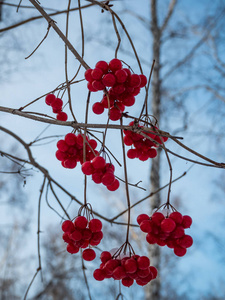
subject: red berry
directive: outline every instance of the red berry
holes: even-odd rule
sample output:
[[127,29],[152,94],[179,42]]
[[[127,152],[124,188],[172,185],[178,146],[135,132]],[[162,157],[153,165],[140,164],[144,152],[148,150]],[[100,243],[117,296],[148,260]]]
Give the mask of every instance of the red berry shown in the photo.
[[139,74],[139,77],[141,81],[140,85],[139,86],[140,88],[144,87],[147,83],[147,77],[145,75],[141,74],[140,76]]
[[77,216],[75,220],[74,219],[74,224],[77,228],[81,229],[85,229],[87,226],[88,222],[86,218],[87,217],[81,216]]
[[92,109],[95,114],[102,114],[104,111],[104,107],[102,103],[101,102],[97,102],[93,104]]
[[63,222],[62,225],[62,230],[65,232],[69,232],[69,233],[73,231],[74,229],[74,225],[72,221],[68,220],[67,220]]
[[165,218],[163,214],[159,212],[155,212],[155,214],[154,212],[151,218],[155,225],[156,224],[158,226],[160,226],[161,223]]
[[59,112],[56,117],[58,121],[59,120],[62,121],[67,121],[68,117],[66,113],[64,112]]
[[148,266],[148,268],[141,270],[143,269],[139,269],[137,272],[138,277],[141,278],[146,278],[151,272],[149,268]]
[[128,76],[127,72],[123,69],[119,69],[121,70],[117,70],[115,73],[116,81],[119,83],[123,83],[127,80]]
[[54,94],[48,94],[45,98],[45,102],[47,105],[51,105],[51,104],[56,98]]
[[153,266],[151,266],[149,267],[152,274],[153,279],[155,279],[156,278],[158,273],[157,269]]
[[172,212],[169,216],[169,218],[173,219],[176,224],[181,224],[183,219],[183,218],[182,214],[176,211],[174,212]]
[[186,248],[181,247],[179,246],[175,246],[174,249],[174,254],[180,257],[184,256],[185,255],[187,251]]
[[117,108],[116,107],[112,107],[111,109],[110,107],[110,117],[109,115],[110,120],[115,121],[116,121],[120,119],[122,115],[121,111]]
[[143,161],[147,161],[149,157],[147,153],[143,152],[142,152],[140,156],[139,154],[139,158],[138,156],[139,160]]
[[126,277],[122,279],[122,284],[127,287],[130,287],[133,283],[134,281],[135,280],[129,277]]
[[69,147],[65,141],[63,140],[59,140],[57,143],[57,147],[60,151],[65,152],[69,149]]
[[123,101],[123,103],[124,105],[129,107],[134,105],[135,101],[135,97],[133,96],[130,96],[126,97]]
[[105,167],[106,163],[104,158],[100,156],[96,156],[92,161],[92,165],[94,169],[103,169]]
[[92,70],[91,75],[93,79],[97,80],[101,79],[103,75],[103,71],[99,68],[96,68]]
[[112,258],[111,253],[107,251],[103,251],[100,256],[100,258],[103,263],[105,263]]
[[67,145],[72,146],[76,144],[76,135],[72,133],[68,133],[65,137],[65,141]]
[[122,69],[122,64],[120,60],[115,58],[116,59],[112,59],[109,63],[109,69],[113,72],[117,71],[118,70]]
[[105,89],[105,85],[99,80],[94,80],[92,83],[92,87],[96,90],[104,90]]
[[66,159],[63,163],[63,166],[66,168],[72,169],[76,167],[77,163],[77,161],[76,160],[72,158],[70,158]]
[[157,242],[157,238],[151,233],[148,233],[146,237],[146,241],[150,244],[155,244]]
[[122,94],[125,90],[125,86],[122,84],[115,84],[112,89],[113,92],[117,95],[118,95]]
[[190,228],[190,227],[192,223],[192,218],[190,216],[186,215],[184,215],[183,218],[182,222],[182,226],[186,229],[186,228]]
[[143,220],[140,225],[140,228],[143,232],[147,233],[152,231],[152,224],[150,220]]
[[86,80],[90,82],[94,81],[93,80],[91,73],[92,75],[92,69],[89,69],[85,71],[84,75]]
[[118,180],[116,178],[113,183],[111,185],[107,186],[107,189],[110,191],[114,191],[118,189],[120,184]]
[[101,172],[96,172],[92,174],[92,179],[96,184],[100,184],[102,181],[103,173]]
[[126,277],[127,275],[123,267],[121,266],[119,266],[115,268],[112,274],[113,278],[117,280],[120,280]]
[[59,150],[57,150],[55,154],[57,159],[60,161],[63,161],[67,159],[67,154],[66,153]]
[[131,159],[133,159],[137,157],[137,150],[135,149],[129,149],[127,152],[127,157]]
[[120,264],[120,262],[116,259],[112,259],[108,260],[105,264],[105,265],[103,269],[107,271],[108,274],[112,274],[115,268],[119,266]]
[[105,272],[101,269],[96,269],[93,274],[93,276],[97,281],[101,281],[105,279]]
[[100,242],[103,237],[103,232],[101,231],[97,231],[99,232],[94,232],[92,235],[91,241],[92,240],[94,242]]
[[71,233],[67,232],[64,232],[62,236],[63,240],[67,243],[71,243],[72,245],[73,241],[73,240],[70,239],[69,234]]
[[93,232],[97,232],[101,231],[102,227],[102,222],[98,219],[92,219],[89,223],[89,229]]
[[149,158],[153,158],[157,156],[157,150],[153,148],[152,148],[148,150],[147,153],[147,154]]
[[133,141],[129,135],[125,135],[123,139],[124,140],[124,144],[128,146],[131,146],[133,143]]
[[176,238],[174,239],[180,238],[184,236],[185,232],[183,227],[178,225],[174,230],[171,235],[171,238]]
[[102,81],[103,84],[108,87],[111,87],[115,84],[116,80],[115,76],[111,73],[107,73],[109,74],[104,75]]
[[83,163],[81,168],[82,172],[86,175],[90,175],[93,174],[94,170],[94,169],[91,162],[89,161],[87,161]]
[[168,218],[164,219],[161,223],[161,227],[162,231],[167,232],[171,232],[175,229],[176,225],[176,223],[171,219]]
[[82,230],[82,239],[87,240],[91,239],[92,237],[92,231],[91,233],[90,229],[86,228]]
[[104,61],[98,61],[95,66],[95,68],[98,68],[102,70],[104,72],[102,73],[107,73],[108,71],[108,63]]
[[96,255],[95,251],[92,249],[85,249],[82,254],[83,259],[87,261],[91,261],[95,259]]
[[67,252],[71,253],[72,254],[78,253],[79,251],[79,247],[76,246],[72,244],[68,244],[67,247]]
[[59,98],[55,98],[55,100],[51,102],[51,107],[54,109],[60,109],[60,111],[63,105],[63,101]]
[[147,269],[150,265],[150,261],[148,257],[144,256],[141,256],[137,259],[138,267],[141,271],[142,270]]
[[138,266],[136,260],[135,260],[132,258],[128,259],[127,259],[124,265],[125,269],[127,273],[135,273],[137,270]]
[[135,88],[140,86],[141,82],[140,76],[136,74],[132,74],[129,78],[129,86]]
[[114,183],[115,178],[114,174],[110,172],[108,172],[104,174],[102,178],[102,181],[103,185],[109,186]]
[[178,240],[178,242],[181,247],[188,248],[192,246],[193,244],[193,240],[191,236],[189,235],[184,235],[183,237]]
[[146,214],[140,214],[137,218],[137,223],[140,225],[142,221],[146,220],[150,220],[150,217]]
[[82,233],[77,229],[73,229],[75,230],[71,233],[69,237],[74,241],[80,241],[82,238]]
[[87,86],[88,90],[92,92],[96,92],[97,90],[98,89],[94,88],[91,82],[88,82]]
[[89,146],[92,147],[90,148],[94,150],[97,146],[97,141],[93,139],[90,139],[88,143],[89,143]]

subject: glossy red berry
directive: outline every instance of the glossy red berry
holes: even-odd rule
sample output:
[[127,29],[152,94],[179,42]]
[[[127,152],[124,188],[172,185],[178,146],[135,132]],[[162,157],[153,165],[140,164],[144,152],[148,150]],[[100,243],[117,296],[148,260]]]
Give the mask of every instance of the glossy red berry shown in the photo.
[[101,281],[105,279],[105,272],[101,269],[96,269],[93,274],[93,277],[96,279],[94,280]]
[[140,256],[137,260],[138,268],[141,270],[147,269],[150,265],[150,261],[148,257],[144,256]]
[[108,63],[104,61],[98,61],[95,66],[95,68],[98,68],[102,70],[104,72],[102,73],[107,73],[108,71],[108,67],[109,69]]
[[91,221],[90,219],[89,225],[89,229],[93,232],[97,232],[101,231],[102,227],[102,222],[98,219],[92,219]]
[[113,183],[111,185],[107,186],[107,189],[110,191],[114,191],[118,189],[120,184],[118,180],[116,178]]
[[95,114],[102,114],[104,111],[104,107],[102,103],[101,102],[97,102],[93,104],[92,109]]
[[100,156],[96,156],[92,161],[92,165],[94,169],[103,169],[105,167],[106,163],[104,158]]
[[85,229],[87,227],[88,221],[86,217],[82,216],[77,216],[75,220],[74,219],[74,224],[77,228],[81,229]]
[[190,228],[190,227],[192,223],[192,218],[190,216],[186,215],[183,216],[182,224],[181,224],[186,230],[186,228]]
[[140,85],[139,86],[140,88],[144,87],[147,83],[147,77],[145,75],[141,74],[140,76],[139,74],[139,77],[141,81]]
[[79,251],[79,247],[76,246],[72,244],[68,244],[67,247],[67,252],[71,253],[72,254],[78,253]]
[[181,247],[179,246],[175,246],[174,249],[174,254],[180,257],[184,256],[185,255],[187,251],[186,248]]
[[95,259],[96,255],[95,251],[92,249],[85,249],[82,254],[83,259],[87,261],[91,261]]
[[93,174],[94,170],[94,169],[91,162],[89,161],[87,161],[83,163],[81,167],[82,172],[86,175],[90,175]]
[[117,107],[112,107],[110,110],[110,117],[109,115],[110,120],[115,121],[119,120],[121,118],[122,114],[120,110],[121,109],[115,108]]
[[62,230],[65,232],[72,232],[70,231],[74,230],[74,225],[72,221],[68,220],[67,220],[63,222],[62,225]]
[[146,214],[140,214],[137,218],[137,223],[140,225],[142,221],[146,220],[150,220],[150,217]]
[[161,227],[162,231],[167,232],[171,232],[175,229],[176,225],[176,223],[171,219],[168,218],[164,219],[161,223]]
[[67,145],[72,146],[76,144],[76,135],[72,133],[68,133],[65,137],[65,141]]
[[132,285],[134,281],[135,280],[129,277],[126,277],[122,279],[122,284],[127,287],[133,286]]
[[113,72],[117,71],[118,70],[122,69],[122,64],[120,60],[115,58],[116,59],[112,59],[109,63],[109,69]]
[[92,69],[89,69],[85,71],[84,75],[86,80],[90,82],[94,81],[93,80],[91,73],[92,75]]
[[59,112],[56,117],[58,121],[59,120],[62,121],[67,121],[68,117],[66,113],[64,112]]
[[109,74],[104,75],[102,79],[102,83],[107,87],[111,87],[116,83],[116,79],[114,75],[111,73],[107,73]]
[[112,258],[111,253],[107,251],[103,251],[100,256],[100,258],[103,263],[105,263]]
[[51,105],[51,104],[56,98],[54,94],[48,94],[45,98],[45,102],[47,105]]
[[99,68],[94,68],[91,73],[91,75],[93,79],[97,80],[101,79],[103,75],[103,71]]

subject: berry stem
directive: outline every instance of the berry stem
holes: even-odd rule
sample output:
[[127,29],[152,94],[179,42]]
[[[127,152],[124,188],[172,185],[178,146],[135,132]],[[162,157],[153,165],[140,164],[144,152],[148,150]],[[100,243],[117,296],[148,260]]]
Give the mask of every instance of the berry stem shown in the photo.
[[[124,171],[125,181],[126,194],[127,198],[128,214],[127,235],[126,233],[126,243],[130,242],[129,241],[129,236],[130,218],[130,210],[131,212],[130,205],[130,200],[129,191],[128,180],[127,171],[126,156],[125,149],[123,137],[123,130],[121,130],[121,140],[122,144],[123,158]],[[123,125],[123,122],[121,117],[120,122],[120,124]]]

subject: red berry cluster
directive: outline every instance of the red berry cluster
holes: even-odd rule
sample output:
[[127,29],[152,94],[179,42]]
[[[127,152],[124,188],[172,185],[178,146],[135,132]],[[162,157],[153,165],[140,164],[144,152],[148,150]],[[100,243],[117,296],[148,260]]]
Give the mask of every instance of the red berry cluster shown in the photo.
[[120,119],[124,110],[125,110],[125,106],[130,106],[134,105],[135,101],[135,96],[140,93],[140,89],[144,87],[147,83],[147,79],[145,75],[131,74],[131,71],[127,68],[123,68],[121,60],[115,58],[108,63],[104,61],[97,62],[94,69],[88,69],[85,73],[85,78],[88,82],[87,86],[90,91],[94,92],[108,88],[107,93],[103,97],[102,102],[97,102],[93,105],[92,109],[95,114],[102,114],[104,110],[110,107],[110,120],[116,121]]
[[161,212],[155,212],[150,218],[147,214],[142,214],[137,217],[137,221],[140,226],[140,228],[143,232],[148,233],[146,239],[149,244],[153,244],[157,243],[159,246],[163,246],[167,245],[170,248],[174,248],[174,253],[178,256],[184,256],[187,251],[186,249],[192,246],[193,240],[191,236],[185,234],[185,229],[189,228],[192,224],[192,220],[190,216],[186,215],[182,216],[182,214],[176,211],[175,211],[165,217]]
[[[56,157],[61,163],[63,167],[71,169],[75,168],[77,164],[77,162],[83,163],[83,135],[81,134],[76,135],[72,133],[68,133],[65,137],[64,140],[60,140],[57,142],[57,146],[58,150],[56,152]],[[98,151],[96,150],[97,144],[96,140],[92,139],[89,139],[87,135],[86,138],[86,159],[87,161],[92,160],[97,154],[98,156]]]
[[55,113],[57,114],[56,118],[61,121],[65,121],[69,118],[68,117],[66,113],[62,111],[63,102],[62,99],[58,98],[56,98],[54,94],[48,94],[45,99],[45,103],[50,106],[52,107],[53,113]]
[[148,257],[144,256],[134,255],[127,257],[120,258],[120,255],[116,258],[113,257],[109,251],[105,251],[101,253],[100,259],[102,263],[99,268],[94,271],[93,275],[96,280],[101,281],[107,278],[112,278],[115,280],[122,280],[122,284],[127,287],[129,287],[133,284],[135,279],[137,284],[143,286],[145,285],[157,277],[157,269],[150,265],[150,261]]
[[[128,158],[132,159],[137,158],[142,161],[146,161],[149,158],[153,158],[157,156],[157,150],[155,149],[158,145],[152,141],[150,139],[146,138],[140,134],[133,132],[129,130],[124,130],[124,141],[125,145],[135,147],[128,150],[127,153]],[[162,141],[165,142],[169,139],[166,137],[161,137],[157,135],[156,135],[153,130],[152,132],[143,132],[144,134],[148,136],[155,141],[161,144],[162,144]],[[130,127],[134,125],[134,121],[133,121],[129,123]],[[144,126],[139,126],[137,127],[141,129]],[[154,128],[157,129],[157,127]]]
[[110,163],[106,163],[106,162],[104,158],[100,156],[96,156],[92,161],[87,161],[82,164],[82,172],[86,175],[92,175],[92,179],[96,184],[100,184],[101,183],[106,186],[109,191],[114,191],[118,189],[120,184],[119,183],[119,182],[115,177],[114,173],[115,169],[114,165]]
[[91,261],[95,259],[96,255],[95,251],[87,247],[93,246],[97,246],[100,242],[103,237],[102,228],[102,222],[98,219],[92,219],[88,222],[87,218],[83,216],[77,216],[74,221],[67,220],[62,223],[62,229],[64,232],[62,237],[65,242],[69,244],[67,246],[67,251],[72,254],[77,253],[80,248],[86,250],[83,250],[82,255],[84,260]]

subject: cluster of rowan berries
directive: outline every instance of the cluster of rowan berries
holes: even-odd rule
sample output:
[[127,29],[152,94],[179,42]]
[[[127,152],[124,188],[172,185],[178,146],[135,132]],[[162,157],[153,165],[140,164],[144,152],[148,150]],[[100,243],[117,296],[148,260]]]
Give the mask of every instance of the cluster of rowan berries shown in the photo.
[[92,175],[92,179],[96,184],[100,184],[101,183],[106,186],[109,191],[114,191],[118,189],[120,184],[119,183],[119,182],[115,177],[114,173],[115,169],[114,165],[110,163],[106,163],[106,162],[104,158],[100,156],[96,156],[92,161],[87,161],[82,164],[82,172],[86,175]]
[[56,98],[54,94],[48,94],[45,98],[45,103],[50,106],[52,107],[53,113],[55,113],[57,114],[56,119],[62,121],[67,121],[68,117],[66,113],[62,111],[63,103],[62,99],[58,98]]
[[137,284],[143,286],[145,285],[157,277],[157,269],[150,265],[150,261],[148,257],[144,256],[134,255],[130,256],[122,255],[121,254],[115,257],[111,255],[111,253],[107,251],[102,251],[100,258],[102,263],[99,268],[94,271],[93,275],[96,280],[101,281],[107,278],[112,278],[115,280],[120,280],[124,286],[129,287],[136,281]]
[[68,243],[67,247],[67,251],[72,254],[79,252],[80,248],[86,250],[83,250],[82,255],[84,260],[90,261],[94,260],[96,256],[95,251],[89,246],[96,246],[100,243],[103,236],[103,232],[101,231],[102,227],[102,222],[98,219],[92,219],[88,222],[87,218],[83,216],[77,216],[73,222],[71,220],[67,220],[62,223],[63,236],[62,237],[65,242]]
[[90,91],[95,92],[100,90],[104,90],[105,92],[103,99],[99,102],[94,103],[92,109],[95,114],[102,114],[104,111],[104,109],[110,108],[109,113],[109,119],[115,121],[120,119],[124,110],[125,110],[125,106],[130,106],[134,105],[135,101],[135,96],[140,93],[140,89],[144,87],[147,83],[147,79],[145,75],[132,74],[128,68],[123,68],[121,60],[115,58],[108,63],[104,61],[98,61],[96,64],[94,69],[90,69],[86,70],[85,74],[85,78],[88,82],[87,86]]
[[[65,137],[64,140],[62,139],[57,142],[57,146],[58,150],[56,152],[56,157],[61,163],[63,167],[71,169],[75,168],[77,164],[77,162],[83,163],[83,154],[84,138],[82,134],[80,134],[76,135],[72,133],[68,133]],[[92,139],[91,138],[90,140],[88,136],[86,136],[86,143],[85,148],[86,152],[85,154],[85,158],[87,161],[92,160],[97,154],[98,156],[98,151],[96,150],[97,144],[96,140]]]
[[191,247],[193,243],[193,240],[191,236],[185,234],[185,229],[190,228],[192,221],[191,217],[187,215],[183,215],[177,211],[175,211],[166,216],[160,212],[155,212],[150,218],[147,214],[142,214],[137,217],[137,221],[140,226],[140,228],[143,232],[148,233],[146,239],[149,244],[153,244],[157,243],[160,246],[167,246],[170,248],[174,249],[175,255],[179,256],[183,256],[187,253],[187,248]]
[[[153,140],[151,140],[144,136],[138,133],[132,132],[134,131],[124,130],[124,144],[128,146],[132,146],[135,148],[128,149],[127,154],[128,158],[132,159],[137,158],[142,161],[146,161],[149,158],[153,158],[157,156],[157,152],[156,148],[158,147],[157,142],[158,143],[162,144],[162,142],[166,142],[169,138],[161,136],[155,134],[154,129],[157,130],[157,127],[153,127],[153,131],[149,132],[141,132],[145,135],[151,138]],[[134,125],[134,121],[133,121],[129,123],[130,127]],[[138,125],[136,129],[142,128],[143,126]],[[155,140],[157,143],[154,143]]]

